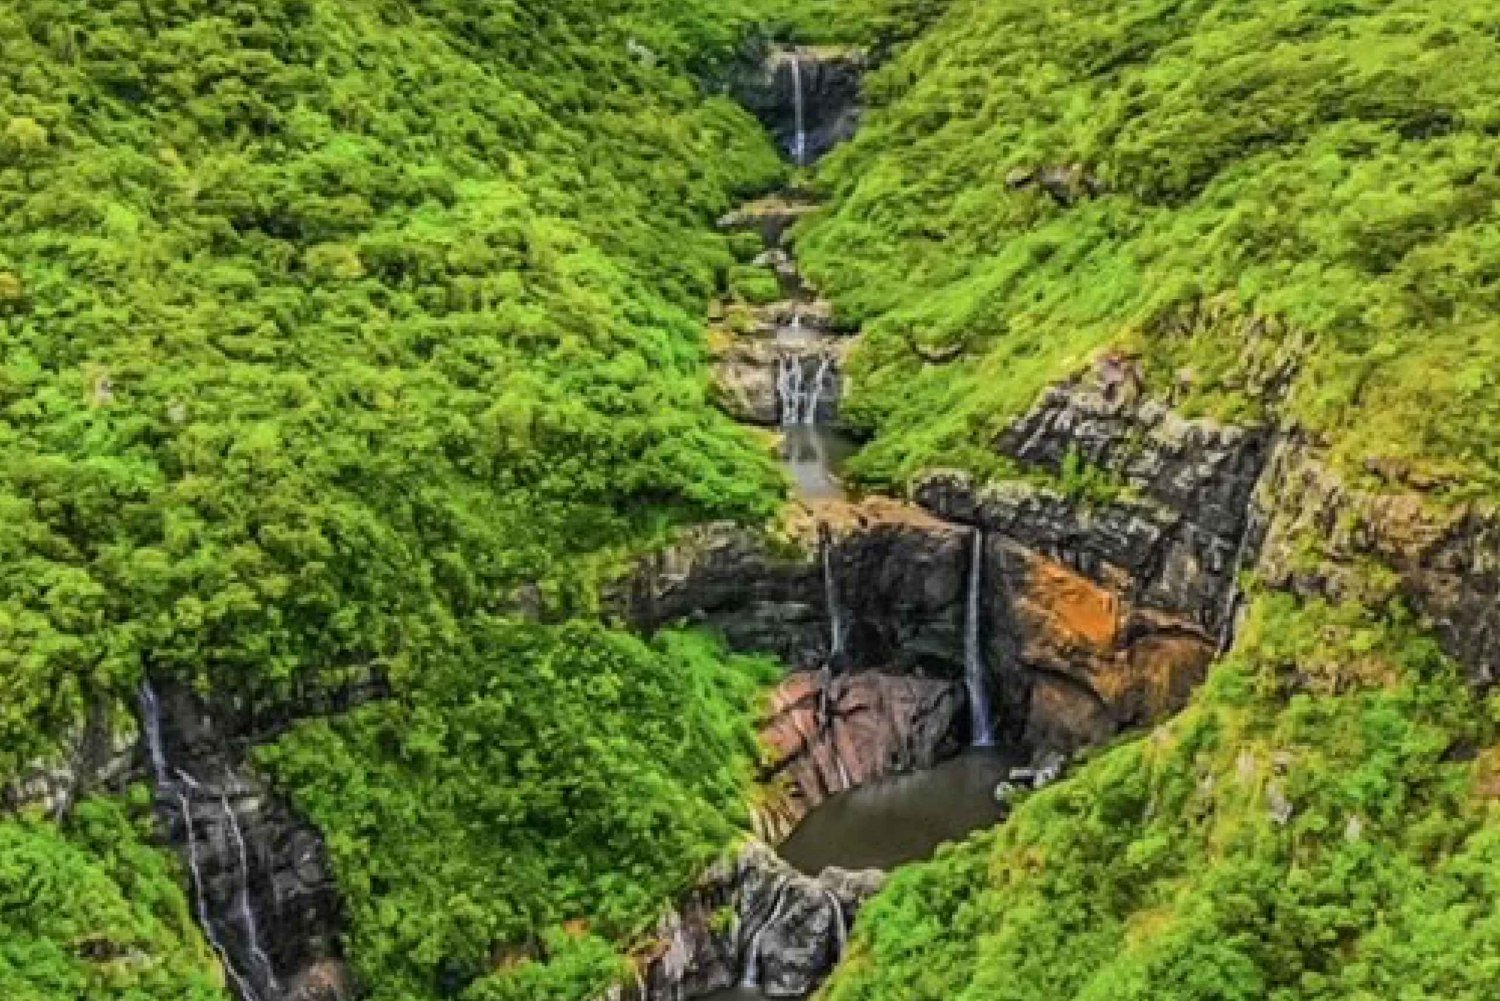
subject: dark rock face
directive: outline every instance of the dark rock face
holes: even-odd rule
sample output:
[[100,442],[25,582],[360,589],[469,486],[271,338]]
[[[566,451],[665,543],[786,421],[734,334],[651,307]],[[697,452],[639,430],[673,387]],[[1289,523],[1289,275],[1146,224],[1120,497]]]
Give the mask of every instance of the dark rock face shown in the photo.
[[678,545],[644,563],[631,583],[621,611],[634,625],[653,630],[673,621],[687,620],[721,630],[736,649],[772,652],[790,665],[815,666],[829,661],[832,644],[830,602],[836,603],[848,638],[838,666],[843,670],[890,669],[927,676],[958,677],[962,672],[963,591],[968,557],[965,531],[893,504],[867,506],[858,512],[858,522],[834,533],[827,552],[833,579],[832,599],[820,552],[779,552],[760,534],[730,525],[709,526],[687,533]]
[[1120,500],[1092,504],[1028,485],[1010,484],[978,492],[964,475],[936,474],[917,487],[918,500],[943,517],[981,527],[989,538],[986,557],[998,586],[987,594],[990,662],[1002,664],[1002,700],[1010,713],[1024,720],[1024,739],[1030,746],[1070,750],[1106,739],[1122,728],[1150,723],[1181,707],[1233,630],[1239,596],[1237,574],[1254,562],[1266,524],[1254,500],[1270,448],[1265,433],[1182,419],[1157,402],[1138,402],[1113,390],[1064,385],[1050,390],[1035,409],[1001,436],[996,448],[1025,466],[1061,475],[1071,462],[1102,472],[1116,484]]
[[931,768],[959,749],[959,721],[965,718],[963,686],[957,682],[873,673],[844,676],[810,671],[792,675],[773,693],[768,720],[761,726],[762,741],[772,755],[760,779],[772,793],[756,813],[757,836],[770,843],[781,842],[812,809],[834,794],[854,789],[889,774]]
[[642,960],[637,984],[620,986],[609,994],[610,1001],[671,1001],[698,996],[741,983],[757,986],[770,997],[803,997],[819,985],[837,963],[858,910],[884,883],[883,873],[827,869],[815,879],[796,872],[763,843],[753,841],[734,862],[715,867],[679,911],[661,922],[654,950]]
[[787,155],[796,157],[797,107],[799,90],[802,102],[805,143],[800,160],[808,165],[854,134],[860,121],[860,80],[865,68],[865,56],[857,50],[828,48],[775,48],[752,55],[733,77],[730,84],[731,94],[765,124]]
[[[1418,491],[1379,495],[1346,486],[1308,442],[1289,441],[1276,451],[1266,478],[1265,495],[1275,502],[1257,572],[1267,583],[1310,597],[1380,603],[1384,596],[1372,587],[1366,567],[1373,558],[1394,570],[1401,595],[1421,614],[1431,619],[1436,633],[1447,653],[1463,664],[1473,685],[1488,686],[1500,681],[1500,514],[1479,506],[1439,510]],[[1317,553],[1316,561],[1305,558],[1308,551]]]
[[241,768],[220,727],[201,702],[181,686],[164,686],[143,709],[144,758],[157,757],[149,742],[159,740],[160,762],[150,769],[156,776],[157,807],[169,841],[177,848],[188,871],[197,918],[217,945],[241,997],[261,1001],[334,1001],[355,996],[338,948],[342,909],[321,837]]

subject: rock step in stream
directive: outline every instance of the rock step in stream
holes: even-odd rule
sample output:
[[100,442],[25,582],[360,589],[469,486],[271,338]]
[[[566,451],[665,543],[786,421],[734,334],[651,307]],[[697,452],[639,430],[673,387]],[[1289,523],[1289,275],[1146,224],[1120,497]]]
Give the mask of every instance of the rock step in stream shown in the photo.
[[[757,812],[757,837],[735,862],[712,872],[692,899],[660,929],[659,943],[636,989],[621,996],[722,1001],[802,997],[815,989],[839,961],[858,908],[881,886],[890,868],[930,857],[939,845],[1000,821],[1006,811],[994,794],[1020,761],[992,746],[991,709],[977,694],[985,691],[979,615],[983,539],[972,531],[965,638],[970,681],[849,672],[848,628],[832,526],[846,498],[838,468],[855,446],[837,425],[850,339],[835,328],[832,308],[801,275],[786,235],[815,205],[788,191],[747,204],[721,221],[722,228],[759,233],[766,247],[754,264],[775,270],[784,300],[740,311],[733,324],[721,309],[714,344],[716,394],[727,412],[746,423],[780,428],[783,460],[812,523],[822,588],[821,640],[814,650],[787,659],[810,669],[793,675],[778,689],[761,735],[772,756],[762,777],[771,794]],[[847,82],[847,73],[827,67],[811,52],[784,49],[769,58],[767,74],[793,101],[789,123],[768,122],[795,164],[806,167],[829,143],[809,140],[807,129],[824,121],[850,122],[850,109],[831,107],[816,81]],[[970,740],[984,745],[958,754]]]

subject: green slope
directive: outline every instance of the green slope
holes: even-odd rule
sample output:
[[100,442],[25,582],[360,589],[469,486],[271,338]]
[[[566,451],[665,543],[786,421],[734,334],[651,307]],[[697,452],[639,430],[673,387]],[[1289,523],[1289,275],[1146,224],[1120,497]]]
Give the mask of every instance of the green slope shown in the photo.
[[[800,250],[849,322],[865,326],[852,414],[873,437],[856,468],[871,482],[899,487],[925,467],[956,464],[997,478],[1013,474],[991,448],[994,437],[1050,383],[1083,372],[1106,350],[1140,357],[1150,391],[1190,414],[1298,425],[1328,444],[1340,472],[1365,486],[1422,488],[1435,503],[1496,498],[1500,480],[1496,299],[1500,238],[1495,215],[1499,4],[1299,0],[1067,0],[1058,4],[955,0],[870,81],[874,108],[859,136],[819,171],[829,207],[800,233]],[[1182,717],[1093,756],[1066,782],[1026,801],[1006,826],[905,872],[862,914],[850,960],[821,996],[832,1001],[1145,1001],[1480,1000],[1500,991],[1499,702],[1469,689],[1417,621],[1398,606],[1333,608],[1262,592],[1239,644]],[[1263,374],[1292,359],[1300,366],[1283,399],[1265,392]],[[1370,593],[1384,593],[1383,570],[1372,566]],[[1055,194],[1034,178],[1054,167]]]
[[753,121],[690,77],[726,56],[742,25],[734,8],[704,3],[283,0],[235,3],[158,0],[116,5],[52,0],[0,7],[0,620],[0,777],[39,753],[91,696],[128,691],[144,664],[206,683],[271,688],[350,665],[381,664],[399,679],[439,661],[471,613],[507,608],[518,585],[539,585],[553,614],[586,608],[599,560],[681,517],[763,517],[777,480],[769,458],[705,403],[701,306],[731,258],[709,224],[741,191],[773,183],[782,167]]
[[1171,723],[1096,756],[1071,779],[1026,801],[1005,826],[905,872],[861,917],[850,960],[821,997],[834,1001],[1028,1001],[1035,999],[1190,1001],[1483,1001],[1500,985],[1500,750],[1500,703],[1476,699],[1432,644],[1399,615],[1298,604],[1282,595],[1258,600],[1240,650],[1219,666],[1191,709]]
[[[998,472],[987,443],[1051,381],[1075,374],[1108,345],[1142,355],[1153,391],[1176,395],[1188,409],[1248,420],[1265,416],[1253,375],[1274,360],[1301,358],[1284,416],[1328,437],[1346,471],[1435,486],[1448,497],[1500,494],[1500,344],[1495,322],[1500,264],[1495,137],[1500,127],[1500,4],[1405,0],[1076,0],[1047,4],[1002,0],[954,0],[934,26],[871,79],[873,110],[859,136],[819,173],[830,207],[799,244],[809,269],[870,336],[857,364],[854,415],[876,438],[857,468],[873,482],[900,485],[916,470],[938,463]],[[1034,184],[1016,188],[1025,171],[1077,166],[1100,187],[1075,182],[1061,200]],[[1212,321],[1177,322],[1205,301],[1223,314]],[[1258,342],[1246,345],[1249,317],[1273,320]]]
[[[351,917],[350,951],[372,991],[405,1001],[469,987],[471,999],[584,997],[619,970],[618,948],[740,830],[751,742],[749,704],[762,669],[690,636],[655,645],[567,621],[597,612],[596,581],[639,545],[681,520],[767,517],[782,485],[765,449],[707,404],[702,317],[734,261],[711,222],[744,195],[776,184],[784,168],[757,124],[708,83],[750,29],[750,5],[699,0],[152,0],[123,4],[42,0],[0,5],[0,783],[56,747],[94,699],[128,702],[145,670],[264,698],[372,665],[391,676],[397,700],[294,733],[264,757],[292,797],[324,825]],[[1,888],[5,997],[217,997],[217,974],[154,862],[123,835],[80,840],[78,817],[60,829],[39,819],[0,820],[0,838],[43,866]],[[524,954],[547,958],[489,978],[491,963]],[[137,883],[118,870],[119,852],[143,869]],[[77,894],[72,911],[55,902],[64,882]],[[89,952],[90,935],[128,951]],[[552,624],[521,625],[522,609]]]
[[164,855],[145,843],[150,829],[149,794],[142,788],[125,801],[90,799],[78,805],[65,835],[50,823],[16,818],[0,819],[0,995],[11,1001],[143,1001],[162,997],[190,1001],[228,1001],[221,971],[194,923],[176,874]]

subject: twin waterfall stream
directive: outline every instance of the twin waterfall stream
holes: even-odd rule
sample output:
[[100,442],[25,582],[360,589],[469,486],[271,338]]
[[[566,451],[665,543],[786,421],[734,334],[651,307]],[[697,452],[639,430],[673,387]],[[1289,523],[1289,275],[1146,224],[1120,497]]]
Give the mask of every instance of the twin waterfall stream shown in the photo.
[[[157,795],[176,811],[177,819],[182,825],[196,913],[200,926],[243,1001],[273,1001],[281,992],[272,962],[263,947],[261,930],[250,890],[250,863],[244,833],[226,790],[214,791],[184,769],[173,766],[166,752],[160,703],[153,686],[147,681],[140,689],[141,718]],[[232,838],[233,851],[225,853],[236,862],[233,876],[237,886],[228,913],[212,913],[207,887],[208,879],[199,850],[199,827],[193,804],[204,803],[217,818],[219,835]]]
[[[882,872],[929,857],[938,845],[998,822],[1004,814],[994,795],[1016,762],[998,751],[985,645],[985,536],[977,529],[972,532],[963,605],[963,692],[968,697],[967,751],[932,768],[860,782],[849,774],[841,754],[833,752],[829,766],[840,791],[812,808],[776,851],[783,862],[824,888],[798,891],[785,884],[756,906],[738,946],[738,984],[714,993],[670,991],[670,998],[708,997],[711,1001],[748,1001],[768,996],[788,997],[785,986],[772,987],[765,970],[774,953],[773,931],[784,923],[808,920],[790,913],[820,892],[828,898],[829,930],[821,948],[831,948],[834,963],[842,956],[853,914],[824,883],[834,872]],[[798,271],[782,225],[767,236],[767,259],[780,261],[789,300],[774,307],[775,400],[784,461],[795,483],[797,499],[812,512],[816,525],[826,627],[816,711],[804,740],[832,740],[841,686],[856,683],[850,649],[856,624],[846,599],[857,598],[859,585],[830,514],[847,500],[837,465],[853,448],[838,425],[839,406],[846,387],[842,371],[843,337],[832,330],[831,311]],[[773,64],[790,79],[791,128],[783,148],[795,167],[807,167],[827,148],[810,142],[809,131],[823,113],[812,107],[819,68],[806,65],[807,54],[787,49]],[[796,192],[786,192],[782,204],[800,206]]]

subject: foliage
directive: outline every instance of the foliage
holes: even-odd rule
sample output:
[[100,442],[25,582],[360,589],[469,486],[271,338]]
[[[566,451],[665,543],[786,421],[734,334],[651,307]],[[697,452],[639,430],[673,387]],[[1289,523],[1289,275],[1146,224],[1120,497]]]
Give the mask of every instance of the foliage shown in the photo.
[[[496,957],[579,923],[617,943],[638,932],[747,826],[746,798],[755,746],[750,712],[758,687],[776,674],[771,664],[727,656],[717,642],[696,634],[666,634],[650,646],[633,637],[582,622],[554,628],[481,620],[468,624],[465,649],[422,676],[400,701],[364,707],[345,719],[308,723],[263,755],[265,761],[327,837],[353,923],[349,951],[376,997],[407,1001],[437,997],[444,982],[483,979]],[[508,983],[474,989],[483,1000],[533,996]],[[526,967],[527,978],[591,976]],[[598,971],[597,962],[580,960],[585,971]]]
[[[1300,361],[1285,416],[1327,436],[1347,473],[1380,468],[1389,479],[1440,483],[1447,497],[1500,496],[1500,340],[1495,327],[1500,251],[1494,133],[1500,126],[1500,54],[1494,46],[1500,3],[1435,4],[1424,0],[1077,0],[1055,5],[1009,0],[954,0],[927,31],[868,81],[871,110],[859,135],[821,169],[828,212],[804,228],[798,244],[811,276],[869,331],[852,373],[858,392],[847,413],[875,437],[853,468],[871,482],[899,485],[923,467],[958,464],[993,473],[990,442],[1050,382],[1079,372],[1105,346],[1139,353],[1156,393],[1185,391],[1191,408],[1240,417],[1268,360]],[[1247,342],[1243,323],[1183,332],[1173,320],[1207,301],[1243,318],[1271,317],[1258,346]],[[1036,176],[1050,169],[1053,191]]]
[[1353,607],[1327,607],[1274,594],[1257,600],[1242,650],[1220,665],[1190,710],[1153,733],[1102,754],[1067,781],[1024,802],[1008,825],[902,874],[862,916],[850,962],[823,996],[831,1001],[999,1001],[1033,999],[1192,1001],[1373,1001],[1376,997],[1481,1001],[1500,983],[1500,816],[1494,749],[1500,719],[1469,691],[1435,645],[1398,611],[1378,615]]
[[47,821],[25,818],[0,819],[0,995],[11,1001],[143,1001],[162,997],[191,1001],[229,1001],[217,965],[195,925],[168,858],[149,844],[149,797],[140,789],[130,800],[90,799],[79,804],[65,831]]
[[555,616],[589,609],[592,577],[612,555],[681,518],[767,516],[778,484],[771,458],[706,402],[701,311],[733,259],[708,224],[743,192],[773,184],[783,168],[750,117],[692,80],[729,57],[749,24],[746,6],[697,0],[148,0],[126,4],[42,0],[0,7],[0,780],[47,751],[92,697],[128,695],[145,665],[207,685],[284,692],[320,673],[377,663],[399,680],[429,670],[473,611],[512,608],[518,587],[535,587]]

